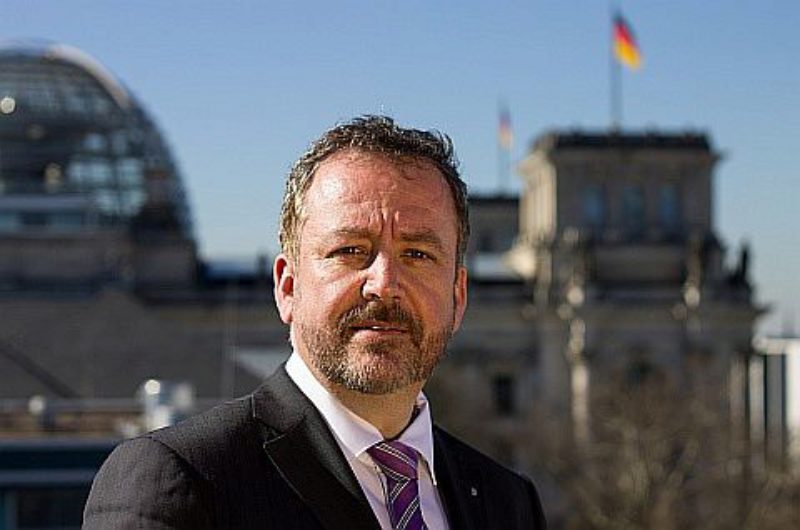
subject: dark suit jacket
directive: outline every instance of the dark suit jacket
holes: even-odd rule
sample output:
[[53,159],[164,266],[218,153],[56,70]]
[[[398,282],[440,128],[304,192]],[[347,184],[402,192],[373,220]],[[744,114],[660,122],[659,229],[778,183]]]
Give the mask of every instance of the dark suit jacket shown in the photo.
[[[353,473],[322,417],[281,368],[250,396],[220,406],[177,425],[125,442],[115,449],[96,476],[84,513],[84,529],[278,529],[379,530],[378,523]],[[434,428],[436,476],[451,529],[545,529],[543,512],[533,483],[500,466],[442,430]]]

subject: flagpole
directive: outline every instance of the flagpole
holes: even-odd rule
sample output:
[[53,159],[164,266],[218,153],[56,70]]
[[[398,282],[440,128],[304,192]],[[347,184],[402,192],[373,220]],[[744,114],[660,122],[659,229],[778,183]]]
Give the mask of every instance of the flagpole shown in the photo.
[[498,191],[502,196],[507,191],[508,179],[508,166],[509,164],[507,151],[498,143],[497,149],[498,179]]
[[497,154],[496,163],[497,161],[497,184],[498,194],[502,194],[504,178],[503,177],[503,161],[502,148],[499,141],[496,142]]
[[[502,195],[507,192],[510,179],[510,146],[504,145],[504,140],[500,135],[504,133],[501,129],[503,126],[501,122],[499,125],[497,143],[497,164],[498,186],[498,193]],[[498,116],[501,121],[508,119],[508,107],[503,100],[499,100],[498,105]]]
[[504,183],[502,191],[504,195],[510,191],[511,177],[511,153],[509,149],[506,148],[503,162],[504,176]]
[[500,120],[502,120],[503,105],[502,100],[498,100],[496,119],[497,119],[496,143],[497,183],[498,194],[502,194],[504,177],[503,179],[503,150],[501,136],[500,137],[502,124]]
[[611,127],[612,131],[620,131],[622,124],[622,78],[621,65],[616,61],[613,56],[610,59],[610,83],[611,99],[610,103],[611,111]]
[[620,131],[622,123],[622,78],[621,65],[615,56],[614,48],[615,38],[615,22],[617,15],[617,9],[612,4],[611,11],[611,32],[609,42],[610,95],[610,108],[611,128],[612,132]]

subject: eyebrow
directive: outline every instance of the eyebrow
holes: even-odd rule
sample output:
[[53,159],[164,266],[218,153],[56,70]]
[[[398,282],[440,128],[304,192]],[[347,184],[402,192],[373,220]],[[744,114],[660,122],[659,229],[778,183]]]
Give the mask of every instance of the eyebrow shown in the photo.
[[[403,233],[400,235],[400,240],[407,243],[418,243],[425,244],[432,247],[440,253],[444,253],[444,246],[441,239],[433,230],[427,229]],[[359,238],[368,239],[374,236],[368,229],[344,227],[336,229],[328,235],[332,238]]]
[[431,246],[440,253],[444,253],[444,247],[440,238],[433,230],[421,230],[416,232],[405,233],[401,235],[400,239],[405,242],[414,243],[422,243]]
[[371,236],[369,230],[358,228],[339,228],[330,232],[328,237],[335,238],[370,238]]

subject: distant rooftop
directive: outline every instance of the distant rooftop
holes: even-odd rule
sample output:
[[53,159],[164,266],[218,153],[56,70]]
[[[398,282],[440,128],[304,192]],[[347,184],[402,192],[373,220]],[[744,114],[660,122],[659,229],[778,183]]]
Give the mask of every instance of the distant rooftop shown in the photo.
[[644,148],[665,149],[698,150],[707,151],[711,149],[710,142],[706,134],[690,130],[673,133],[654,131],[632,132],[618,131],[577,131],[550,131],[538,137],[533,144],[533,150],[547,150],[577,148],[588,149],[606,149],[610,148],[627,149],[640,149]]
[[519,201],[519,196],[517,193],[503,192],[470,192],[469,197],[469,203],[472,205],[516,205]]

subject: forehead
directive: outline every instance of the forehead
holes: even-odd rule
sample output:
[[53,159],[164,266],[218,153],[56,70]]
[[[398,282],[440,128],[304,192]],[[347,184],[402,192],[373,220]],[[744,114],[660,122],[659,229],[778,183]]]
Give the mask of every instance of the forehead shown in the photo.
[[332,221],[331,216],[349,215],[395,209],[403,212],[412,219],[416,217],[422,220],[436,213],[439,218],[450,214],[455,220],[455,209],[450,189],[440,171],[430,161],[410,159],[395,159],[384,155],[347,151],[335,155],[321,163],[315,174],[305,200],[305,221],[311,221],[320,214]]

